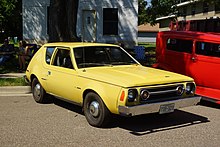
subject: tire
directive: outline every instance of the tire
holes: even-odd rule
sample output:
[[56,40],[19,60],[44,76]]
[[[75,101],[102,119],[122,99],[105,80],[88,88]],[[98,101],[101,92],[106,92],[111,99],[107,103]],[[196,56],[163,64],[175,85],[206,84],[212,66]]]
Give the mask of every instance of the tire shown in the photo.
[[39,82],[37,78],[34,78],[32,82],[31,88],[32,86],[32,92],[34,99],[37,103],[45,103],[46,101],[46,97],[45,99],[46,93],[45,91]]
[[86,118],[88,122],[91,126],[98,127],[106,127],[106,126],[109,122],[111,118],[111,114],[107,107],[106,107],[104,103],[101,99],[96,93],[91,92],[86,95],[83,105],[83,110]]

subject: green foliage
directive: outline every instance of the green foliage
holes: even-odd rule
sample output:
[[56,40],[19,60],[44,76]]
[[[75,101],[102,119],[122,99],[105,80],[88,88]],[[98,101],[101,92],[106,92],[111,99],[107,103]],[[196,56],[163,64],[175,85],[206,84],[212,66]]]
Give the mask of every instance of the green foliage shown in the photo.
[[176,10],[176,8],[171,6],[175,6],[173,5],[178,4],[173,0],[152,0],[151,2],[151,6],[147,8],[147,22],[153,25],[156,24],[156,18],[163,17],[161,16],[166,16],[170,14],[173,14]]
[[17,0],[1,0],[0,5],[0,22],[4,22],[7,21],[7,18],[12,16],[13,10],[14,10],[16,6],[15,6],[17,2]]
[[146,0],[138,0],[138,25],[143,24],[147,22],[147,13],[146,12],[147,8],[147,4],[148,4]]
[[4,40],[7,37],[11,36],[11,37],[15,36],[19,37],[21,36],[22,28],[22,20],[21,15],[22,7],[21,9],[22,1],[20,0],[1,0],[0,5],[0,41]]

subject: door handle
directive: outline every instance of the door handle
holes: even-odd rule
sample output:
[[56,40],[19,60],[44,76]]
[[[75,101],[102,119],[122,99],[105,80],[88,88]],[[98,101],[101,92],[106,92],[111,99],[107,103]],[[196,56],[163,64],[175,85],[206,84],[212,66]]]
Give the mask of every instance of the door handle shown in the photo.
[[194,63],[195,61],[196,63],[197,59],[196,57],[192,57],[191,59]]
[[51,71],[48,71],[48,75],[51,75]]

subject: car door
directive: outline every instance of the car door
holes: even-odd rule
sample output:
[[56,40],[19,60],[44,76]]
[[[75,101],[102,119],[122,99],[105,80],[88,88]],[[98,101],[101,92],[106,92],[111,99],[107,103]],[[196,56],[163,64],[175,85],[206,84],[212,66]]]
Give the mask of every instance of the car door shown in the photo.
[[198,86],[208,88],[216,89],[220,89],[220,69],[219,71],[220,63],[220,43],[209,42],[205,41],[196,41],[195,44],[195,53],[192,62],[190,69],[189,67],[190,72],[190,76],[193,77],[197,85]]
[[165,70],[168,70],[182,74],[187,75],[189,75],[189,66],[191,66],[191,62],[193,47],[193,40],[187,39],[169,38],[167,38],[166,42],[166,46],[164,59],[167,69]]
[[55,48],[54,55],[52,56],[52,60],[50,61],[50,65],[46,65],[47,75],[46,83],[47,87],[47,92],[59,97],[70,100],[75,102],[79,102],[79,98],[78,100],[75,96],[78,91],[76,87],[77,72],[76,71],[73,66],[73,62],[72,50],[68,49],[70,48],[58,47],[59,48]]

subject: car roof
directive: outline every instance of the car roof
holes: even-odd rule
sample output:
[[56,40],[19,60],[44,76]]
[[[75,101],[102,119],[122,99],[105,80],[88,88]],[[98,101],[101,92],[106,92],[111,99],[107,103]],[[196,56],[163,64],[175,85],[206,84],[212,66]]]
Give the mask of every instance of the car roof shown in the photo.
[[107,46],[118,47],[118,45],[111,44],[99,43],[95,43],[81,42],[56,42],[54,43],[47,43],[43,45],[46,46],[55,46],[59,47],[57,46],[64,47],[69,47],[73,48],[78,47],[95,46]]
[[206,41],[211,40],[209,41],[213,40],[218,41],[220,40],[220,33],[206,32],[189,31],[188,31],[161,31],[163,32],[158,32],[165,35],[169,35],[173,37],[191,38],[195,39],[208,40]]

